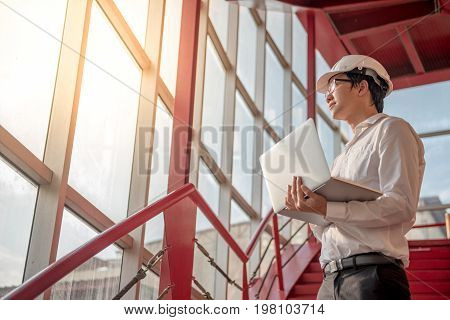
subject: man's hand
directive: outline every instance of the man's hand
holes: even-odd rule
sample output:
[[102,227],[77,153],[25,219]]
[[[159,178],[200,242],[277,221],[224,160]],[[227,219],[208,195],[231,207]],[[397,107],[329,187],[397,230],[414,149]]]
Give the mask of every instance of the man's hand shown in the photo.
[[313,192],[303,184],[301,177],[294,176],[292,186],[288,184],[288,194],[285,199],[285,204],[289,210],[296,210],[309,212],[313,212],[321,215],[326,216],[327,204],[327,199],[324,197]]

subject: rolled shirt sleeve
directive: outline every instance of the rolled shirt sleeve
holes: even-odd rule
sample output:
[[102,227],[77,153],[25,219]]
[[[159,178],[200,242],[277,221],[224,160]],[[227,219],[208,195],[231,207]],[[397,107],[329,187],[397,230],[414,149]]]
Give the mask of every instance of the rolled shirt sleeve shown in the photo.
[[328,202],[326,220],[338,224],[342,223],[367,228],[376,228],[406,222],[414,223],[424,166],[423,157],[423,145],[413,132],[409,124],[399,119],[389,124],[382,135],[378,146],[379,158],[379,165],[378,169],[380,186],[383,195],[373,201]]

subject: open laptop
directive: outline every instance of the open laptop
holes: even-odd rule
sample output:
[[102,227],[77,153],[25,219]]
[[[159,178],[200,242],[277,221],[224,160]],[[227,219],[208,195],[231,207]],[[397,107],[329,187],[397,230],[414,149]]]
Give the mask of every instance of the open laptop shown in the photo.
[[276,144],[269,150],[260,156],[260,162],[272,204],[275,213],[284,215],[301,220],[324,226],[330,223],[316,213],[301,212],[287,209],[285,205],[285,198],[288,184],[292,184],[293,176],[300,176],[307,187],[317,193],[324,196],[328,201],[339,202],[346,202],[354,200],[361,201],[372,201],[383,194],[379,191],[368,188],[352,182],[332,177],[314,124],[313,119],[309,119]]

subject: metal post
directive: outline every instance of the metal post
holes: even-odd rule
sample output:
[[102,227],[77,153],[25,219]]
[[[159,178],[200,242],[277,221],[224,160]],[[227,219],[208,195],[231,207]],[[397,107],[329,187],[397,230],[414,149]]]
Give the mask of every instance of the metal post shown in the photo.
[[[168,191],[171,192],[189,182],[189,174],[191,151],[193,112],[195,88],[198,35],[201,0],[183,0],[180,34],[180,45],[178,59],[177,81],[174,107],[173,128]],[[160,285],[159,290],[160,294],[168,285],[173,285],[165,299],[190,299],[191,294],[195,230],[196,222],[196,208],[189,199],[185,199],[164,212],[164,219],[165,227],[164,242],[168,249],[161,266]]]
[[272,228],[273,232],[275,250],[276,262],[277,271],[279,287],[280,299],[283,300],[285,299],[284,284],[281,256],[280,247],[280,242],[278,224],[278,219],[276,214],[274,214],[272,218],[273,224]]

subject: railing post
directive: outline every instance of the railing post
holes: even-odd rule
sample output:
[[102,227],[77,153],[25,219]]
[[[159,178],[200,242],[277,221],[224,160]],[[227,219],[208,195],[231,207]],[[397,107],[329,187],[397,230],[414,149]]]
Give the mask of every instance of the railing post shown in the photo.
[[276,214],[274,214],[272,218],[273,224],[272,229],[274,240],[275,249],[276,261],[276,265],[278,278],[279,288],[280,299],[283,300],[287,297],[285,297],[284,286],[284,281],[282,267],[281,255],[280,248],[280,242],[278,224],[278,218]]
[[250,263],[248,262],[244,263],[243,262],[243,267],[242,284],[243,282],[242,291],[242,299],[245,300],[249,300],[249,288],[247,276],[247,263]]
[[447,239],[450,239],[450,213],[446,213],[445,215],[446,229]]
[[[189,182],[189,174],[191,151],[193,112],[195,89],[198,35],[201,0],[183,1],[180,34],[180,45],[179,50],[176,89],[174,100],[173,128],[169,174],[168,191],[170,192]],[[191,295],[194,252],[194,243],[196,220],[196,207],[190,199],[184,199],[164,212],[165,231],[164,236],[164,245],[168,248],[162,262],[161,269],[159,293],[163,293],[164,289],[171,286],[165,299],[190,299]]]

